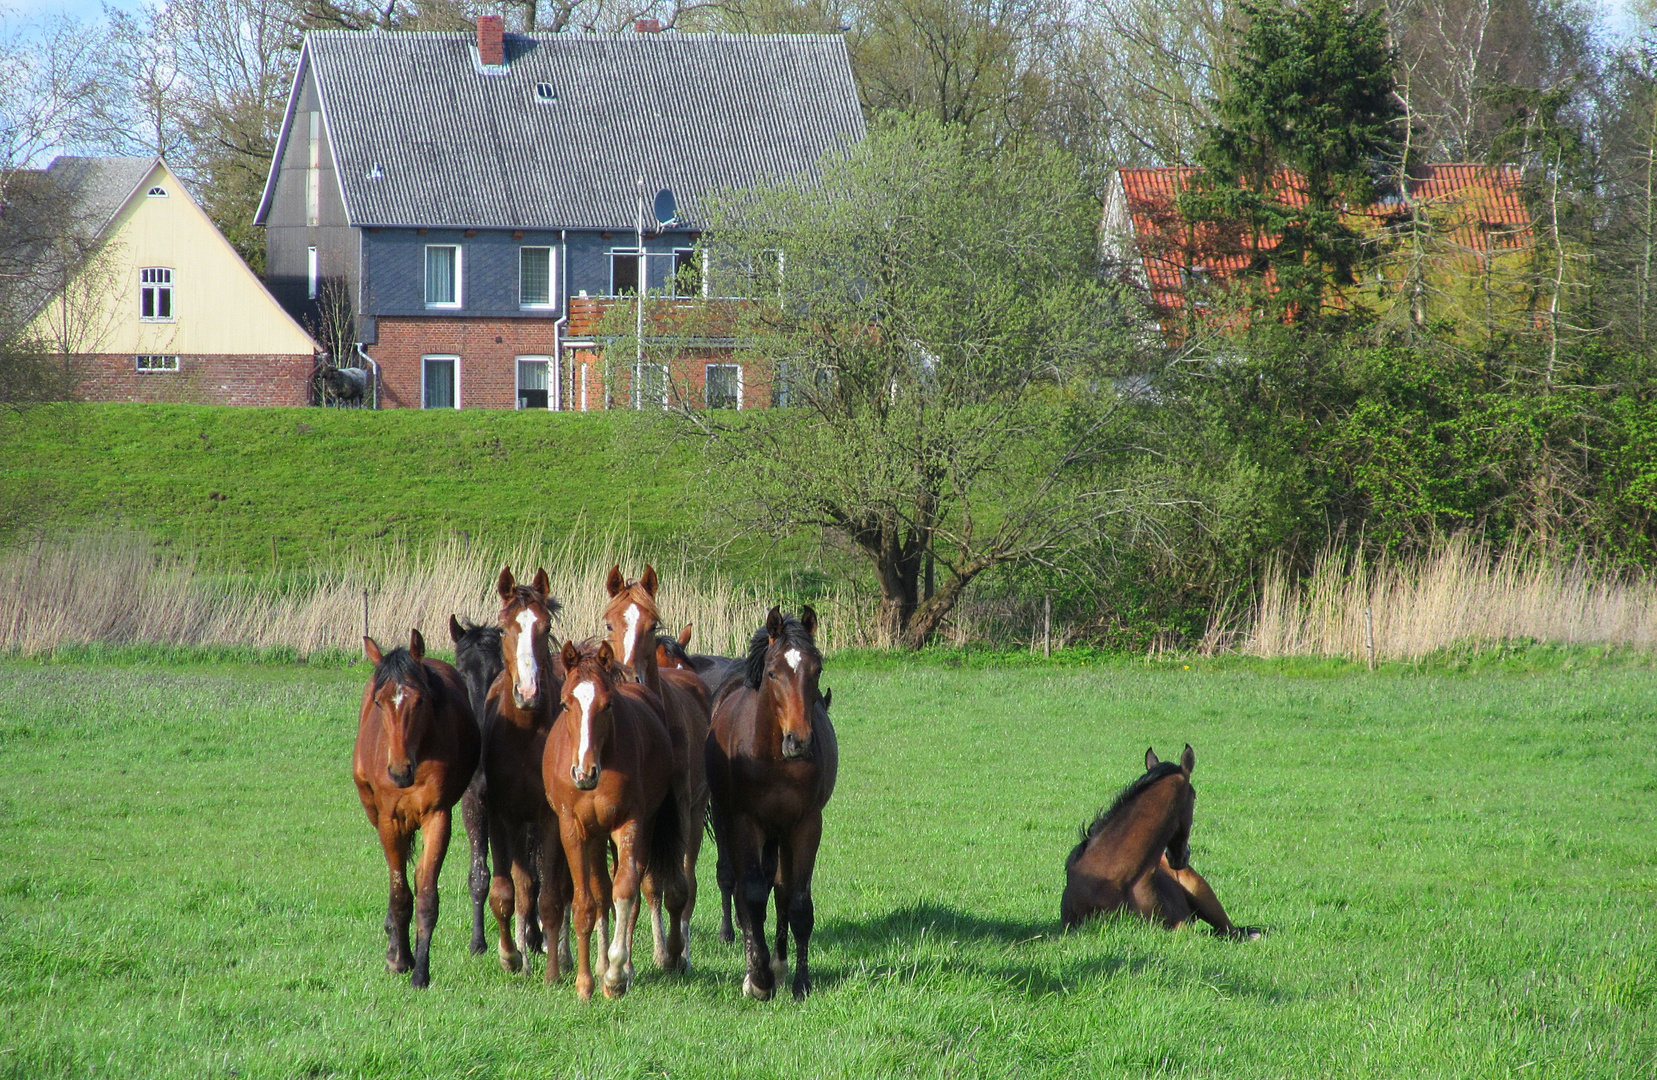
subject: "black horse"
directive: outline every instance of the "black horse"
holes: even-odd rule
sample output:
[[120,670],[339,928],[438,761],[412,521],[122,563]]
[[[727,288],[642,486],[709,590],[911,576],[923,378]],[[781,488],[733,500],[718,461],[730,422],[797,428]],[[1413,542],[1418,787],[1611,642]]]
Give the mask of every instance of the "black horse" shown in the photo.
[[[485,705],[489,687],[504,668],[499,627],[462,622],[451,615],[449,629],[456,651],[456,665],[466,685],[471,711],[483,736]],[[470,848],[469,888],[473,911],[471,953],[481,955],[487,948],[484,930],[484,912],[491,882],[488,860],[488,837],[485,804],[487,795],[482,756],[462,801],[462,816]]]

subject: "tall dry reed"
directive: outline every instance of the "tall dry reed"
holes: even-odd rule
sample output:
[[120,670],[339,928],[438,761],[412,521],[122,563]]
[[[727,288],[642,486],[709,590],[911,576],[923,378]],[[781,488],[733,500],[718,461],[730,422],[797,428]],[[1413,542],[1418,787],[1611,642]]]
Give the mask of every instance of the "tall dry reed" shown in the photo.
[[[484,622],[498,610],[493,585],[503,564],[527,580],[537,566],[548,569],[553,593],[565,604],[556,628],[560,636],[583,638],[601,629],[605,574],[613,563],[636,577],[649,557],[636,544],[617,536],[551,544],[533,536],[508,544],[474,543],[456,536],[411,548],[393,544],[360,549],[328,568],[278,577],[230,576],[208,572],[189,554],[172,554],[134,533],[108,532],[44,539],[0,554],[0,653],[39,655],[64,646],[90,643],[286,647],[302,655],[360,648],[365,593],[369,633],[387,642],[405,642],[411,626],[420,628],[434,648],[447,648],[449,613]],[[682,555],[654,560],[663,583],[660,597],[665,630],[694,624],[694,650],[737,654],[775,599]],[[873,606],[847,590],[821,602],[819,639],[827,650],[866,644]]]
[[[1302,655],[1341,656],[1362,660],[1368,657],[1371,624],[1376,659],[1413,660],[1451,646],[1486,646],[1525,641],[1657,649],[1657,581],[1599,574],[1582,560],[1567,560],[1538,549],[1517,549],[1500,555],[1465,536],[1456,536],[1419,561],[1370,565],[1345,552],[1331,551],[1317,559],[1309,575],[1295,582],[1277,565],[1268,570],[1249,628],[1242,634],[1241,653],[1267,657]],[[1225,636],[1216,628],[1210,637]]]

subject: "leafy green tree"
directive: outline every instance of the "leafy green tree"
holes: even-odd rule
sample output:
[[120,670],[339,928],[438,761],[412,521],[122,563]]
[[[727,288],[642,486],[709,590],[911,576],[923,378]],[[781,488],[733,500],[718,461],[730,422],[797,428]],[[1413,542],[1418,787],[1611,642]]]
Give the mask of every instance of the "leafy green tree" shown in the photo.
[[1114,518],[1139,514],[1159,498],[1153,485],[1124,480],[1116,465],[1138,453],[1129,422],[1132,398],[1113,379],[1133,369],[1136,344],[1117,297],[1098,275],[1092,253],[1095,210],[1070,159],[1053,150],[998,150],[932,118],[912,118],[876,126],[864,142],[822,164],[820,182],[732,194],[708,208],[707,248],[718,294],[747,294],[735,333],[741,353],[774,366],[776,408],[762,414],[688,408],[676,413],[683,428],[704,437],[720,504],[740,521],[776,536],[817,528],[845,538],[871,567],[881,593],[879,620],[888,639],[911,648],[925,644],[969,585],[990,569],[1011,564],[1051,566]]
[[1250,20],[1233,62],[1228,62],[1198,156],[1199,173],[1181,199],[1181,209],[1190,220],[1215,223],[1222,230],[1237,229],[1252,274],[1268,288],[1272,309],[1302,321],[1319,320],[1334,311],[1351,312],[1353,299],[1331,306],[1332,297],[1354,283],[1366,240],[1347,220],[1349,210],[1373,203],[1398,154],[1400,106],[1394,94],[1393,57],[1381,11],[1363,11],[1340,0],[1306,0],[1301,4],[1269,0],[1241,5]]

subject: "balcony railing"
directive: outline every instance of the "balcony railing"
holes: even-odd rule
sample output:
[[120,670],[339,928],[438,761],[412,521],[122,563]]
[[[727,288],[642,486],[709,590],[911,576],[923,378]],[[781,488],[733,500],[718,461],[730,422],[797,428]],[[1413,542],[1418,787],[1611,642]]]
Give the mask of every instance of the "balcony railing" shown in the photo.
[[[748,301],[730,298],[690,298],[646,297],[644,313],[646,338],[683,336],[688,344],[728,344],[734,334],[740,310]],[[565,334],[572,339],[588,339],[596,337],[604,320],[615,307],[623,307],[629,315],[633,314],[636,297],[577,296],[569,298],[569,317]]]

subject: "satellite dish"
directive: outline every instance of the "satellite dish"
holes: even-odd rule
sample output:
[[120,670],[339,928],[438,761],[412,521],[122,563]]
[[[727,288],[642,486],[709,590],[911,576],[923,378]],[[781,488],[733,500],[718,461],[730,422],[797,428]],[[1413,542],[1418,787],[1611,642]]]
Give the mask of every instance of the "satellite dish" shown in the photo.
[[670,189],[664,188],[656,193],[653,204],[653,214],[660,226],[667,227],[677,224],[677,211],[675,198]]

